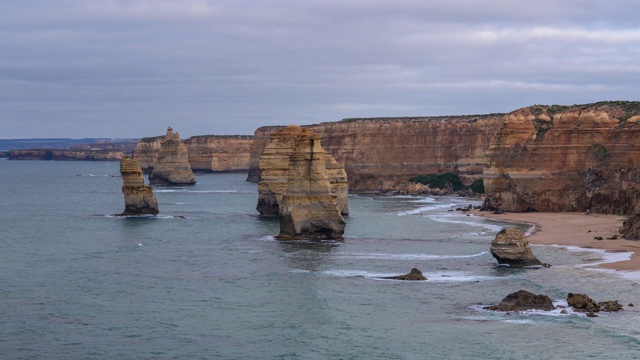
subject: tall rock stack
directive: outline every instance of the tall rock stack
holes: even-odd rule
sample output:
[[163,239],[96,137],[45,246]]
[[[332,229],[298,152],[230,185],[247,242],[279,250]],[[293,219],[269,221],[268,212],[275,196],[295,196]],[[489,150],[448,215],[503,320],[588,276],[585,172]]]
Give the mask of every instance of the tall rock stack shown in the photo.
[[187,149],[180,139],[179,132],[173,132],[173,128],[169,127],[164,140],[162,144],[152,171],[149,177],[150,184],[167,185],[189,185],[197,183],[189,162]]
[[332,193],[331,185],[326,168],[326,157],[331,155],[326,154],[320,143],[320,139],[312,130],[299,128],[292,151],[289,156],[287,188],[279,207],[280,225],[280,234],[276,237],[280,240],[295,240],[300,239],[323,240],[330,239],[341,240],[344,232],[345,223],[338,205],[338,196]]
[[[257,209],[262,217],[279,217],[279,206],[288,187],[288,183],[290,163],[290,157],[299,136],[308,136],[310,130],[297,126],[287,126],[271,133],[262,153],[259,162],[261,177],[258,188],[259,194]],[[337,196],[337,200],[342,215],[348,215],[348,189],[347,176],[343,166],[335,160],[332,155],[322,150],[325,170],[329,178],[331,193]]]
[[546,266],[537,259],[534,255],[524,232],[516,228],[508,228],[500,231],[492,242],[490,250],[491,255],[497,260],[499,265],[514,267],[523,267]]
[[120,171],[123,182],[122,191],[124,195],[125,205],[125,210],[121,215],[125,216],[132,215],[154,215],[158,214],[158,203],[151,187],[144,184],[144,175],[140,166],[136,160],[130,159],[125,157],[120,160]]

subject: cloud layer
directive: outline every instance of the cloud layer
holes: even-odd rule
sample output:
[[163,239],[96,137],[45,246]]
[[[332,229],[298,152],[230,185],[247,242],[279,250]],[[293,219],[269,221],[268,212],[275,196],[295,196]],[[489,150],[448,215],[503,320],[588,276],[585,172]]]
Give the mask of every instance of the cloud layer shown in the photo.
[[640,11],[637,1],[545,0],[527,2],[511,0],[447,1],[308,0],[304,1],[108,0],[26,0],[2,2],[0,11],[0,138],[41,137],[136,137],[158,135],[170,124],[185,137],[198,134],[251,134],[259,125],[304,124],[354,117],[432,115],[505,112],[533,104],[570,104],[604,100],[639,100],[635,86],[640,78],[640,29],[635,18]]

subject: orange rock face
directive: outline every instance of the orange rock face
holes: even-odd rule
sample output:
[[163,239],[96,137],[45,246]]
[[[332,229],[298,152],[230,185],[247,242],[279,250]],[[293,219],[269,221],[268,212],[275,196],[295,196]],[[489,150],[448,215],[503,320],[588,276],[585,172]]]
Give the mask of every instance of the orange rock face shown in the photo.
[[125,210],[121,215],[125,216],[132,215],[154,215],[158,214],[158,203],[151,187],[144,184],[144,177],[143,172],[137,161],[125,157],[120,160],[120,171],[123,182],[122,191],[124,195],[125,205]]
[[325,152],[318,137],[311,130],[297,126],[287,126],[271,133],[260,157],[259,164],[261,171],[261,180],[258,186],[259,197],[256,208],[262,217],[277,217],[280,213],[279,207],[290,184],[291,158],[297,142],[310,137],[314,142],[315,156],[324,162],[322,166],[322,176],[326,176],[328,180],[327,186],[329,186],[333,195],[337,196],[342,215],[348,215],[348,186],[346,173],[341,165],[329,154]]
[[[407,180],[412,176],[445,172],[457,173],[467,184],[481,177],[485,160],[485,150],[488,146],[491,134],[497,130],[502,120],[500,115],[482,115],[480,116],[466,116],[382,119],[350,119],[332,123],[325,123],[309,126],[319,136],[326,151],[332,154],[339,163],[344,165],[349,181],[349,190],[355,192],[378,191],[402,191],[411,192],[416,186]],[[249,182],[259,178],[259,171],[255,171],[257,149],[264,147],[269,134],[279,127],[263,127],[255,131]]]
[[245,171],[249,170],[250,151],[250,147],[253,141],[253,136],[225,136],[206,135],[202,136],[194,136],[186,140],[185,143],[188,153],[189,163],[194,171],[213,172],[222,172]]
[[556,106],[534,106],[518,110],[506,115],[502,126],[492,138],[487,154],[487,166],[484,171],[485,199],[484,208],[517,212],[530,211],[591,211],[601,213],[630,213],[638,201],[640,174],[640,115],[640,102],[606,102],[568,107]]
[[160,150],[162,142],[164,141],[164,136],[156,136],[154,137],[149,137],[141,139],[134,150],[134,154],[133,158],[138,162],[145,173],[149,173],[153,169],[153,165],[157,159],[158,154]]

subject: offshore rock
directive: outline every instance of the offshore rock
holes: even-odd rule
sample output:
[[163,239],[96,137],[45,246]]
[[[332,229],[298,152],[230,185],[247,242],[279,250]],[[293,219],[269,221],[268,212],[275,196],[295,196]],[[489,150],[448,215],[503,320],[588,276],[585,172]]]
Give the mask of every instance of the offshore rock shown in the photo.
[[287,169],[287,177],[286,190],[279,205],[280,233],[276,238],[280,240],[297,240],[301,239],[316,240],[342,240],[345,226],[345,222],[338,206],[337,195],[332,193],[330,181],[326,169],[326,154],[320,143],[320,139],[309,129],[287,127],[291,132],[297,129],[293,149],[290,153]]
[[499,265],[506,265],[513,267],[544,266],[533,254],[525,234],[520,230],[516,228],[508,228],[500,231],[492,242],[491,245],[490,251],[493,257],[497,259]]
[[141,139],[135,148],[133,158],[138,162],[145,173],[149,173],[152,171],[154,163],[156,162],[163,140],[164,142],[165,136],[161,136],[147,137]]
[[387,277],[383,277],[383,279],[401,280],[414,281],[423,281],[427,280],[427,279],[420,270],[416,268],[412,268],[410,272],[408,274],[393,276]]
[[567,302],[569,306],[573,307],[575,311],[582,312],[596,312],[600,311],[600,307],[598,305],[595,301],[585,294],[580,294],[568,293],[567,298]]
[[545,212],[557,212],[564,211],[627,214],[640,202],[640,144],[637,140],[640,136],[640,102],[614,101],[570,106],[533,106],[517,110],[505,116],[499,129],[492,137],[487,152],[487,165],[484,170],[485,199],[483,209],[516,212],[538,211]]
[[258,187],[259,196],[256,208],[262,217],[278,217],[280,213],[279,206],[282,202],[283,197],[289,186],[289,172],[291,161],[290,157],[298,140],[312,136],[318,148],[314,156],[321,157],[324,162],[323,169],[323,176],[328,176],[331,193],[337,197],[337,201],[342,215],[348,215],[348,187],[347,176],[343,166],[321,148],[320,141],[312,131],[298,126],[288,126],[269,133],[269,141],[265,146],[259,161],[261,177]]
[[180,139],[179,132],[173,132],[173,128],[169,127],[164,140],[162,141],[160,150],[149,177],[150,184],[169,185],[189,185],[197,183],[189,162],[187,149]]
[[497,311],[502,311],[509,312],[514,311],[537,310],[543,310],[547,311],[555,309],[555,307],[551,298],[542,294],[536,294],[523,290],[519,290],[519,291],[508,295],[497,305],[485,307],[485,309]]
[[142,170],[137,161],[125,157],[120,160],[120,171],[123,182],[122,191],[124,195],[125,205],[125,210],[121,215],[125,216],[132,215],[154,215],[158,214],[158,203],[151,187],[144,184],[144,175]]

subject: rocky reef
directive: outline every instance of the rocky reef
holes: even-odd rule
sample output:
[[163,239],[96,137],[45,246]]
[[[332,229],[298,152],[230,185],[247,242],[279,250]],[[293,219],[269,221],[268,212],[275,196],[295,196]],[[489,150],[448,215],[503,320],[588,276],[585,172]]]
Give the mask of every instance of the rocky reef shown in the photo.
[[618,101],[569,106],[533,106],[517,110],[505,116],[501,128],[492,136],[487,153],[487,165],[484,171],[485,200],[483,208],[487,210],[498,209],[515,212],[538,211],[550,212],[567,211],[586,211],[621,214],[630,213],[639,200],[640,158],[640,102]]
[[520,267],[543,266],[545,265],[536,258],[533,253],[524,233],[520,230],[516,228],[507,228],[500,231],[492,242],[490,250],[492,256],[497,259],[499,265],[503,265],[511,267]]
[[253,136],[245,136],[237,135],[229,136],[207,135],[189,137],[185,142],[189,159],[189,163],[194,171],[209,172],[223,172],[246,171],[249,169],[250,154],[250,147],[253,142]]
[[515,311],[538,310],[545,310],[547,311],[555,309],[552,299],[548,296],[543,294],[534,294],[525,290],[520,290],[507,296],[497,305],[489,306],[484,308],[489,310],[511,312]]
[[331,194],[336,195],[341,215],[348,215],[348,189],[347,176],[345,170],[330,154],[326,153],[321,145],[321,141],[311,130],[297,126],[287,126],[270,133],[268,142],[264,147],[259,163],[262,175],[258,187],[258,203],[256,208],[262,217],[276,217],[280,216],[279,206],[285,193],[288,191],[291,165],[291,157],[297,145],[308,146],[304,144],[297,144],[301,141],[313,141],[312,149],[314,158],[316,157],[324,162],[319,176],[326,176],[329,180]]
[[412,268],[410,272],[406,274],[394,276],[387,277],[383,277],[383,279],[399,280],[410,281],[426,281],[427,279],[420,270],[416,268]]
[[[343,164],[348,177],[349,192],[419,192],[425,187],[421,184],[409,182],[409,178],[420,175],[451,172],[456,174],[468,185],[481,177],[485,160],[485,150],[488,146],[491,135],[501,126],[502,114],[408,118],[381,118],[351,119],[308,126],[319,136],[325,150],[333,155],[339,164]],[[269,141],[269,135],[282,127],[269,126],[257,129],[254,134],[254,143],[251,149],[251,167],[247,181],[258,181],[261,177],[258,158]]]
[[123,182],[122,191],[124,195],[125,209],[120,215],[124,216],[137,215],[154,215],[158,214],[158,202],[150,186],[145,185],[143,172],[138,162],[132,159],[124,157],[120,161],[120,171]]
[[[338,206],[337,195],[332,193],[331,184],[326,170],[327,156],[320,143],[320,139],[311,130],[293,126],[284,128],[275,138],[280,140],[293,139],[293,147],[288,150],[288,163],[286,167],[287,174],[284,193],[278,202],[280,225],[280,232],[276,239],[283,240],[297,240],[301,239],[318,240],[342,240],[345,226],[345,222]],[[281,144],[288,141],[277,141]],[[282,185],[281,181],[278,185]]]
[[149,176],[149,180],[151,184],[168,185],[188,185],[196,183],[195,177],[188,160],[188,154],[186,146],[181,142],[179,132],[173,132],[173,128],[169,127],[164,139],[161,144],[161,147],[156,160],[153,165],[153,168]]

